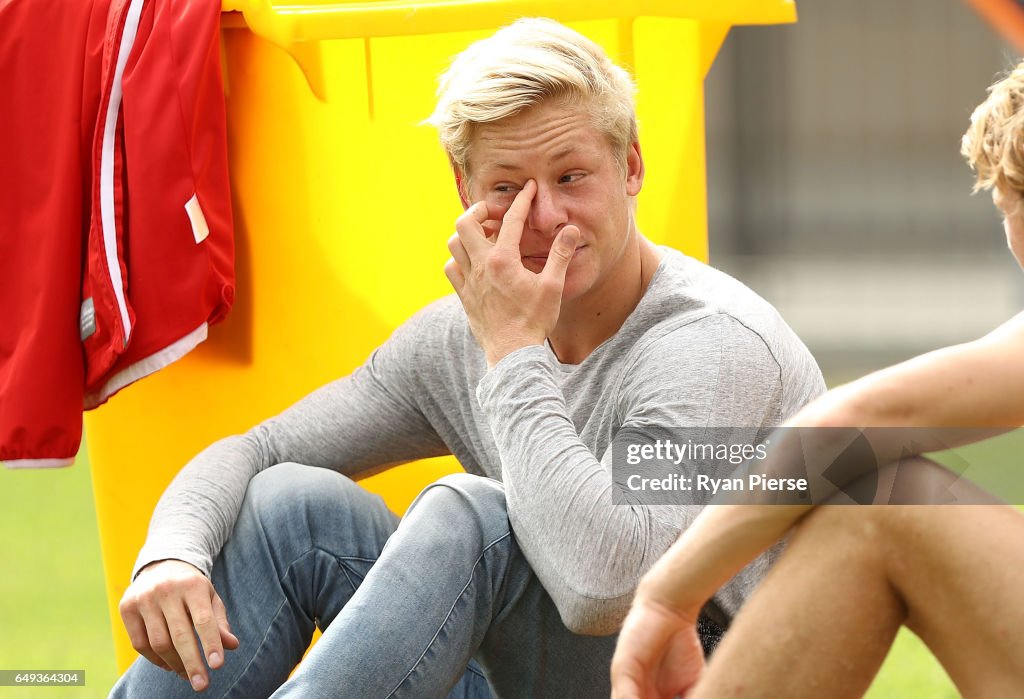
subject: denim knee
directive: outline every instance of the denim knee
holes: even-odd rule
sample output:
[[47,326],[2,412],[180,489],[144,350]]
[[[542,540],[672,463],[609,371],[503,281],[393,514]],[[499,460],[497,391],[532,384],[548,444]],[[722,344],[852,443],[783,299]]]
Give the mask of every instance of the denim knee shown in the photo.
[[329,469],[288,462],[266,468],[251,479],[245,498],[262,511],[271,510],[280,503],[308,503],[314,506],[330,502],[351,487],[359,487],[347,477]]
[[397,525],[397,517],[388,510],[380,497],[365,490],[346,476],[333,470],[293,463],[281,463],[259,473],[250,481],[232,538],[243,538],[253,534],[277,547],[282,545],[296,552],[316,547],[330,551],[340,548],[340,553],[353,554],[365,548],[366,555],[375,557]]
[[444,476],[424,489],[410,507],[409,513],[428,511],[440,520],[449,524],[446,530],[447,536],[456,536],[462,533],[480,534],[484,546],[508,536],[511,531],[504,488],[500,482],[489,478],[463,473],[457,473]]

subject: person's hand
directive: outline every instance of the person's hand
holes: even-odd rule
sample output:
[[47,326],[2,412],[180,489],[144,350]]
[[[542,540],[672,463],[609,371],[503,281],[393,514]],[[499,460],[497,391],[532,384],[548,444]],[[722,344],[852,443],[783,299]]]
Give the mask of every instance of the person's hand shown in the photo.
[[[518,194],[503,217],[501,208],[483,201],[475,203],[457,220],[456,232],[447,243],[452,256],[445,267],[445,272],[465,308],[472,331],[485,352],[489,366],[493,366],[509,353],[525,346],[542,344],[557,324],[566,273],[580,236],[579,229],[573,225],[564,226],[553,241],[543,270],[537,275],[522,264],[520,242],[537,186],[531,179]],[[497,228],[496,241],[489,240],[489,232]]]
[[208,674],[194,636],[197,632],[207,661],[212,670],[223,666],[225,649],[234,650],[239,646],[239,640],[231,633],[224,604],[205,575],[191,564],[177,560],[162,560],[144,567],[126,591],[119,605],[120,613],[133,646],[140,654],[162,669],[175,672],[191,684],[196,691],[204,691],[209,685]]
[[669,699],[685,694],[699,678],[704,666],[704,654],[696,629],[697,614],[684,614],[638,594],[620,632],[611,666],[612,699]]

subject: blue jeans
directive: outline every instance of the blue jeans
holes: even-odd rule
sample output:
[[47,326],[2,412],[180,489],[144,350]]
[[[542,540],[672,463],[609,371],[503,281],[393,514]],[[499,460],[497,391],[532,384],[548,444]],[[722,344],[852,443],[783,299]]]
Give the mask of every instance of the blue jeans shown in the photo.
[[[213,568],[212,582],[225,603],[240,649],[226,652],[225,664],[211,674],[206,697],[250,699],[276,697],[377,699],[387,697],[486,699],[493,697],[598,697],[610,694],[609,667],[617,638],[574,635],[562,623],[554,604],[536,578],[511,533],[502,484],[490,479],[464,474],[446,476],[423,491],[400,522],[381,501],[335,471],[283,463],[258,474],[250,484],[234,530]],[[196,697],[189,683],[139,657],[113,688],[111,698]],[[324,634],[289,680],[311,639],[315,626]]]

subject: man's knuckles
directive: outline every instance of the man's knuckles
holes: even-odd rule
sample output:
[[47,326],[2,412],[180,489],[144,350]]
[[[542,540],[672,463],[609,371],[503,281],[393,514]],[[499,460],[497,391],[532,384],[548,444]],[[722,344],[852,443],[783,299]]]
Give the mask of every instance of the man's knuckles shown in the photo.
[[480,223],[476,216],[476,204],[468,209],[456,219],[456,229],[458,232],[463,234],[480,226]]
[[179,574],[161,580],[151,585],[150,589],[142,594],[151,599],[162,600],[195,594],[206,591],[209,585],[209,581],[201,575],[185,574]]
[[199,610],[201,611],[192,610],[192,616],[193,622],[196,627],[205,627],[212,624],[216,621],[212,613],[212,610]]
[[456,290],[458,290],[457,281],[461,278],[461,273],[458,264],[453,260],[449,260],[444,267],[444,272],[446,276],[453,285],[456,286]]
[[122,619],[126,619],[130,616],[138,614],[139,604],[136,596],[127,593],[121,600],[118,608]]
[[504,275],[515,268],[515,264],[519,260],[500,251],[496,250],[493,254],[488,257],[483,266],[493,275]]
[[155,653],[166,659],[167,654],[174,651],[174,646],[170,636],[161,634],[149,639],[149,645]]
[[144,634],[139,635],[133,634],[129,634],[129,638],[132,646],[135,650],[141,654],[146,655],[152,650],[148,637]]
[[171,644],[175,648],[179,648],[183,645],[193,640],[193,630],[189,627],[178,627],[170,631]]
[[459,236],[457,232],[448,239],[447,243],[447,247],[450,252],[454,255],[459,251],[464,249]]

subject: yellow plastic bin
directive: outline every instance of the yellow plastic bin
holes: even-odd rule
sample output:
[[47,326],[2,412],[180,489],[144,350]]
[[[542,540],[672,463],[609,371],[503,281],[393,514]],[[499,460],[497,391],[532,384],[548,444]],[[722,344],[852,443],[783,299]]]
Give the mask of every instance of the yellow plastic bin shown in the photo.
[[[393,0],[274,6],[263,0],[224,0],[222,39],[237,247],[237,301],[227,321],[211,330],[210,339],[182,360],[121,393],[85,420],[118,665],[123,671],[135,656],[116,610],[155,503],[171,478],[193,455],[220,437],[244,431],[317,387],[352,370],[405,319],[428,302],[451,291],[442,269],[449,255],[445,243],[461,210],[448,164],[432,128],[418,125],[433,109],[437,76],[466,45],[520,16],[550,16],[567,23],[604,46],[614,58],[631,68],[639,84],[638,109],[647,176],[638,211],[640,229],[649,237],[705,259],[707,252],[703,104],[703,79],[731,25],[793,22],[797,14],[792,0],[422,0],[418,3]],[[407,465],[362,482],[401,513],[423,486],[460,466],[450,457]]]

